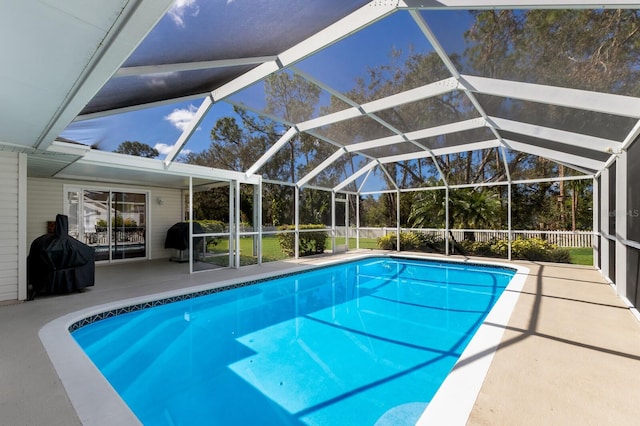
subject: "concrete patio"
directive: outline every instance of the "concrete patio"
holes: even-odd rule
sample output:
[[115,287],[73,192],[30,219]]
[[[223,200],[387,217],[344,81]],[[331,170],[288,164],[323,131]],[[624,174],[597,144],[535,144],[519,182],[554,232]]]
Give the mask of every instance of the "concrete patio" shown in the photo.
[[[531,270],[469,419],[469,425],[611,424],[620,425],[637,424],[637,397],[640,391],[640,323],[593,267],[527,262],[518,262]],[[0,425],[67,425],[81,424],[38,336],[38,332],[45,324],[65,314],[108,302],[258,274],[269,274],[326,261],[325,257],[295,262],[278,262],[232,270],[222,270],[189,275],[187,265],[162,260],[97,266],[95,287],[82,293],[38,298],[34,301],[0,307]]]

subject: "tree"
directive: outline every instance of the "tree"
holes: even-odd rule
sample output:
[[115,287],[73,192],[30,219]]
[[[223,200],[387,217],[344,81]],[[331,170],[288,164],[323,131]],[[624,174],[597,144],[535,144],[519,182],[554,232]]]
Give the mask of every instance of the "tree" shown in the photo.
[[154,158],[160,155],[159,154],[158,150],[154,148],[147,144],[136,141],[123,141],[113,152],[129,155],[138,156],[148,158]]
[[[254,114],[236,106],[234,110],[234,116],[219,118],[210,133],[211,143],[208,149],[198,153],[192,152],[185,156],[185,162],[206,166],[238,171],[246,171],[271,147],[280,139],[287,129],[286,126],[265,117]],[[320,89],[297,75],[281,73],[268,77],[265,81],[265,90],[266,112],[271,115],[281,117],[285,122],[295,123],[309,119],[318,108]],[[277,152],[257,170],[267,179],[285,182],[295,182],[322,162],[337,150],[334,145],[305,133],[300,133],[290,139],[284,149]],[[275,224],[292,223],[295,212],[291,187],[279,185],[263,185],[263,217]],[[346,175],[346,169],[350,163],[351,156],[346,155],[336,161],[315,178],[316,185],[330,187],[336,185],[342,177]],[[327,207],[321,203],[310,210],[322,211],[325,216]]]
[[[455,189],[449,191],[449,229],[495,229],[501,224],[502,206],[497,193],[491,189],[481,188],[474,189]],[[429,190],[420,192],[413,204],[409,219],[410,226],[420,228],[441,228],[445,226],[446,210],[446,195],[445,190]],[[475,240],[474,232],[467,232],[464,239]]]

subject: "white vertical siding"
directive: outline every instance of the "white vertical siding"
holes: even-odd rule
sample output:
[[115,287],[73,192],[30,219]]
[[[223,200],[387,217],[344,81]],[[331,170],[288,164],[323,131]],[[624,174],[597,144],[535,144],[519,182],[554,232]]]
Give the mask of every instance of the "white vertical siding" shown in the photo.
[[0,301],[18,300],[19,266],[19,215],[19,161],[17,153],[0,152],[0,269]]
[[29,178],[27,182],[27,204],[28,208],[27,221],[27,243],[29,248],[33,240],[47,232],[47,221],[55,221],[56,214],[64,214],[63,201],[63,182],[54,180]]
[[[95,185],[97,183],[72,180],[28,178],[28,197],[27,242],[29,246],[34,239],[46,232],[46,221],[54,221],[57,213],[64,213],[64,196],[63,191],[64,185],[72,185],[78,187],[85,187],[110,189],[107,185]],[[134,186],[116,184],[112,189],[128,189],[132,191],[149,191],[148,242],[148,256],[152,258],[168,258],[174,253],[170,250],[164,250],[164,242],[167,230],[175,223],[181,220],[181,190]],[[157,202],[158,198],[162,199],[162,205]]]
[[[164,249],[164,244],[167,230],[177,222],[182,221],[181,215],[182,207],[181,191],[177,190],[170,190],[158,188],[152,188],[149,199],[149,207],[150,223],[148,224],[150,249],[149,256],[152,258],[168,258],[174,254],[173,250],[169,249]],[[157,201],[161,199],[161,204]]]

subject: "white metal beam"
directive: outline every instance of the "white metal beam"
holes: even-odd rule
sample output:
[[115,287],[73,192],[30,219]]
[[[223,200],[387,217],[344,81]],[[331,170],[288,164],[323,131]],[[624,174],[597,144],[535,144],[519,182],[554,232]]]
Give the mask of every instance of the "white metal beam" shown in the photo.
[[376,161],[371,161],[347,178],[333,188],[332,191],[336,192],[347,186],[350,183],[354,181],[358,178],[372,169],[378,164]]
[[501,145],[501,142],[498,140],[489,140],[487,141],[477,142],[445,147],[434,149],[432,150],[433,154],[439,156],[462,152],[479,150],[484,149],[489,149],[497,147]]
[[412,140],[416,140],[458,132],[477,128],[484,127],[486,123],[483,118],[473,118],[475,119],[466,120],[411,132],[405,134],[405,136],[401,135],[396,135],[369,141],[366,141],[345,146],[348,152],[353,152],[401,143]]
[[191,62],[170,64],[153,65],[129,67],[122,67],[115,73],[114,77],[136,76],[163,73],[172,73],[208,69],[249,65],[254,65],[276,60],[277,56],[263,56],[259,57],[252,57],[231,59]]
[[426,151],[395,155],[381,158],[378,160],[383,164],[403,161],[407,161],[425,158],[430,158],[434,156],[440,156],[454,153],[479,150],[484,149],[489,149],[501,146],[500,142],[497,140],[489,140],[491,141],[478,142],[434,149],[429,152]]
[[345,149],[341,148],[335,152],[316,167],[310,172],[299,180],[296,185],[301,188],[308,182],[320,173],[327,167],[334,162],[339,158],[346,153]]
[[299,131],[305,131],[333,124],[350,119],[364,115],[360,109],[356,107],[352,107],[312,119],[298,124]]
[[438,126],[406,133],[406,137],[412,140],[416,140],[459,132],[480,128],[486,126],[486,120],[483,118],[474,118],[471,119]]
[[174,144],[171,150],[165,158],[164,165],[168,168],[178,155],[191,136],[196,130],[201,121],[202,121],[213,104],[213,99],[208,95],[203,101],[194,116]]
[[[412,17],[437,54],[440,58],[457,83],[460,78],[460,73],[446,51],[430,28],[421,14],[414,10],[411,10],[410,13]],[[487,126],[496,138],[504,147],[504,143],[501,136],[497,131],[493,123],[488,120],[488,116],[473,93],[464,87],[463,91],[465,95],[470,101],[476,110],[485,121]]]
[[589,149],[600,152],[616,152],[622,143],[616,141],[577,133],[539,126],[521,122],[494,117],[489,117],[489,120],[495,125],[496,129],[511,132],[557,142],[568,145]]
[[291,65],[332,44],[350,35],[395,11],[397,5],[391,4],[377,4],[375,8],[368,4],[358,9],[340,20],[278,55],[278,59],[261,65],[215,90],[213,94],[215,100],[223,99],[264,78],[278,69]]
[[[65,88],[66,95],[58,101],[58,106],[44,126],[38,137],[34,141],[32,146],[38,149],[45,150],[55,140],[109,79],[122,63],[135,49],[145,36],[162,17],[171,6],[172,0],[157,0],[153,1],[132,1],[122,2],[109,27],[103,34],[82,68],[78,68],[79,74],[75,77],[72,85]],[[66,2],[59,5],[49,2],[40,4],[60,8],[56,13],[66,9],[72,10],[71,2]],[[95,25],[84,21],[82,15],[73,15],[74,19],[88,26]],[[88,51],[79,53],[79,55],[87,54]],[[69,13],[68,18],[72,18],[73,14]],[[33,32],[30,37],[37,37]]]
[[299,131],[305,131],[353,118],[361,115],[370,114],[386,109],[413,102],[445,94],[457,89],[458,85],[457,81],[453,78],[446,79],[432,83],[397,94],[393,95],[357,106],[309,120],[298,124]]
[[462,75],[460,81],[461,86],[473,92],[534,102],[616,115],[628,117],[640,118],[640,98],[559,87],[495,79],[466,75]]
[[640,135],[640,121],[638,121],[634,126],[627,136],[625,138],[620,149],[627,149]]
[[445,79],[428,84],[366,103],[361,106],[362,110],[367,113],[372,113],[425,99],[443,95],[457,89],[458,87],[457,80],[453,77]]
[[408,141],[401,135],[394,135],[378,139],[356,143],[344,146],[348,152],[355,152],[392,145],[402,143]]
[[378,164],[380,168],[387,177],[389,181],[393,186],[395,190],[399,190],[399,188],[395,180],[390,174],[386,168],[378,161]]
[[605,163],[600,161],[589,159],[579,156],[539,147],[524,143],[518,142],[508,139],[504,139],[510,149],[550,159],[556,161],[585,167],[594,170],[601,170]]
[[560,161],[556,161],[559,162],[557,163],[564,166],[570,169],[572,169],[581,173],[583,173],[586,175],[592,176],[594,175],[594,171],[583,167],[578,166],[574,164],[568,164]]
[[246,172],[247,175],[251,175],[255,173],[293,137],[298,133],[296,127],[292,127],[287,130],[283,136],[262,155]]
[[373,171],[373,168],[370,168],[367,172],[367,173],[361,184],[357,189],[357,193],[361,193],[363,189],[365,184],[369,178],[369,177]]
[[476,9],[480,10],[493,9],[594,9],[611,8],[615,9],[628,8],[640,8],[640,3],[636,0],[615,0],[613,1],[601,0],[508,0],[400,0],[398,6],[401,10],[406,8],[417,9]]

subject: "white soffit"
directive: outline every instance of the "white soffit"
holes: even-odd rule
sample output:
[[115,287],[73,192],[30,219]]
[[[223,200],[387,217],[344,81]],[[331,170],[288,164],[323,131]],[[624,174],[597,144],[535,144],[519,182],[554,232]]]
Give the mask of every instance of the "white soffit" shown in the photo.
[[0,68],[0,141],[45,149],[77,115],[84,106],[105,83],[172,4],[172,0],[119,0],[96,2],[49,0],[23,0],[11,2],[2,8],[0,16],[0,49],[3,53],[3,64]]

